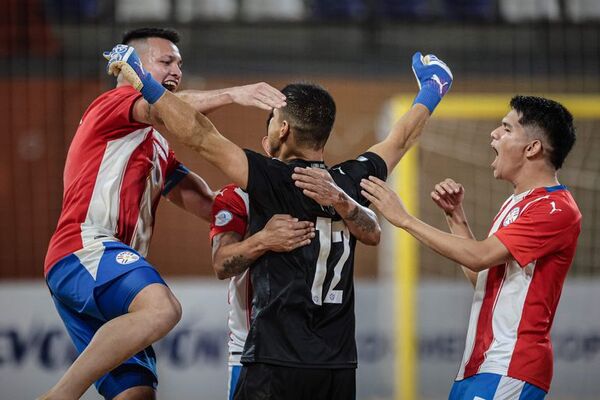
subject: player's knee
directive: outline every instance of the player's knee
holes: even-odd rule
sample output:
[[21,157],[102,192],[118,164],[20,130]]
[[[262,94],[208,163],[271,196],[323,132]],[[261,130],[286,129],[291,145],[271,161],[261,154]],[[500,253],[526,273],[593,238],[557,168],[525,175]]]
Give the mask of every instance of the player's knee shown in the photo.
[[150,285],[143,289],[134,300],[129,309],[130,312],[143,312],[149,314],[149,323],[153,326],[149,327],[157,339],[166,335],[180,321],[182,314],[182,306],[167,286],[157,284],[155,285]]
[[154,311],[154,315],[155,331],[163,336],[173,329],[181,319],[182,315],[182,308],[179,302],[171,292],[170,294]]

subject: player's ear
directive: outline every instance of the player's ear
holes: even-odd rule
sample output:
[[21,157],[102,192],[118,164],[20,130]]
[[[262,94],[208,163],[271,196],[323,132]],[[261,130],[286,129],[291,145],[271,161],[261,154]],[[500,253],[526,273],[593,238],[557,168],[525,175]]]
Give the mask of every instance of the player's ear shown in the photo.
[[526,157],[531,158],[542,154],[542,144],[540,140],[536,139],[529,143],[526,148]]
[[279,137],[282,142],[285,141],[291,132],[291,128],[289,123],[287,120],[283,120],[281,126],[280,130]]

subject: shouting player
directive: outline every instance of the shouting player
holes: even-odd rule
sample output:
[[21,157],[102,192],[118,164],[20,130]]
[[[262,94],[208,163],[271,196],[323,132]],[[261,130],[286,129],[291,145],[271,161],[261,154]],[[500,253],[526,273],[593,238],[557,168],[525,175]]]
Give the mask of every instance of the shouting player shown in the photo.
[[[181,56],[176,45],[179,39],[177,32],[163,29],[139,29],[126,34],[123,40],[137,49],[145,65],[157,81],[144,98],[125,80],[120,79],[116,89],[104,93],[91,104],[84,114],[69,150],[64,171],[64,194],[62,211],[56,231],[51,239],[45,262],[45,274],[55,305],[80,355],[56,385],[42,399],[78,399],[93,382],[104,397],[122,399],[153,399],[157,381],[154,353],[150,345],[168,333],[181,318],[181,306],[156,270],[145,259],[153,229],[155,211],[161,195],[182,208],[208,221],[214,194],[203,179],[188,170],[180,163],[159,131],[178,137],[179,131],[166,128],[150,104],[165,90],[176,91],[181,80]],[[270,109],[285,104],[281,93],[265,83],[209,92],[187,91],[180,95],[197,111],[205,112],[233,102]]]
[[581,214],[569,191],[558,182],[557,174],[575,141],[575,131],[571,114],[558,102],[538,97],[515,96],[510,102],[511,110],[503,119],[501,125],[491,133],[491,146],[497,155],[492,164],[494,178],[509,181],[514,186],[514,194],[507,199],[494,219],[488,238],[478,242],[471,232],[462,206],[464,188],[449,178],[437,185],[431,195],[434,201],[445,212],[452,234],[441,232],[408,214],[398,196],[379,179],[372,177],[362,183],[364,193],[391,223],[405,230],[436,252],[461,264],[475,288],[463,359],[449,400],[475,399],[516,399],[539,400],[544,398],[550,387],[553,361],[550,331],[566,275],[574,257],[577,239],[581,229]]
[[[194,118],[189,118],[193,111],[189,105],[163,90],[152,106],[169,129],[180,131],[183,142],[221,170],[249,195],[249,235],[254,234],[263,228],[274,214],[288,214],[300,220],[314,222],[318,234],[310,244],[285,253],[267,252],[254,263],[251,270],[253,292],[252,321],[241,360],[244,366],[234,395],[235,399],[345,399],[355,398],[355,372],[357,361],[355,337],[353,271],[354,248],[357,240],[332,204],[319,204],[320,199],[313,191],[322,177],[314,172],[324,168],[323,151],[335,119],[335,105],[329,93],[320,87],[307,84],[292,84],[283,89],[287,105],[280,109],[274,109],[268,125],[268,154],[277,153],[283,161],[240,148],[221,135],[203,115],[196,113]],[[384,179],[420,135],[427,120],[450,86],[453,78],[447,66],[434,56],[423,57],[418,53],[413,56],[413,69],[421,88],[411,109],[396,122],[387,138],[353,160],[347,161],[328,169],[334,182],[358,204],[367,205],[368,201],[360,195],[360,180],[371,175]],[[148,98],[157,85],[140,65],[133,50],[116,46],[110,54],[109,73],[121,73]],[[375,227],[359,226],[365,231]]]

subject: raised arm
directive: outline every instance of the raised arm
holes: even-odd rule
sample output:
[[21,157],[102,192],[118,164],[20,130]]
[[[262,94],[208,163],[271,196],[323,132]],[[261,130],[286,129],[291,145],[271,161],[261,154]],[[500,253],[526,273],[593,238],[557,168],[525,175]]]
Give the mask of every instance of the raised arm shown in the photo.
[[202,157],[225,173],[233,182],[243,189],[246,188],[248,177],[248,165],[247,158],[242,149],[221,135],[207,118],[187,103],[175,95],[167,91],[144,70],[138,56],[133,47],[122,45],[116,45],[111,52],[104,53],[108,61],[107,72],[116,76],[120,73],[135,89],[140,91],[145,101],[149,104],[147,116],[150,123],[163,133],[173,136],[181,142],[199,153]]
[[214,236],[212,242],[212,258],[214,271],[219,279],[224,279],[241,274],[258,258],[268,251],[287,252],[309,244],[315,235],[314,223],[306,221],[301,221],[288,215],[274,215],[268,222],[262,230],[243,240],[241,235],[234,231],[223,232]]
[[386,219],[396,226],[405,230],[422,243],[440,254],[452,260],[474,272],[478,272],[509,261],[512,257],[509,251],[501,241],[494,235],[489,237],[482,241],[463,237],[441,231],[426,224],[408,213],[399,197],[382,181],[375,177],[370,177],[369,180],[364,180],[360,183],[363,188],[362,194],[373,203]]
[[326,170],[317,168],[304,168],[296,167],[292,176],[297,187],[303,189],[303,194],[312,199],[322,206],[332,206],[343,219],[351,234],[355,236],[358,240],[367,245],[378,245],[381,235],[381,229],[376,216],[374,212],[366,207],[362,206],[341,189],[334,181],[331,176]]
[[416,141],[421,134],[427,121],[442,98],[451,87],[453,78],[451,71],[445,63],[433,55],[422,56],[421,53],[414,53],[412,61],[412,65],[420,90],[410,110],[403,115],[393,126],[387,137],[382,141],[372,146],[369,150],[379,155],[386,163],[388,171],[392,171],[407,151]]
[[[443,211],[451,233],[457,236],[470,239],[475,239],[465,214],[463,207],[464,192],[464,187],[460,184],[449,178],[435,185],[434,189],[431,193],[431,197],[435,204]],[[478,273],[467,268],[461,265],[464,274],[475,288],[476,285]]]

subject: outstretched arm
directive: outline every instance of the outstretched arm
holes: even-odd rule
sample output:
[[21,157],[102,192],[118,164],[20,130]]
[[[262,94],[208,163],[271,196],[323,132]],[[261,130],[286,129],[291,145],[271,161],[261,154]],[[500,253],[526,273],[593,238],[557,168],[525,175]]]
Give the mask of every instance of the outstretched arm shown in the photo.
[[241,274],[255,261],[267,251],[287,252],[309,244],[315,235],[314,223],[306,221],[301,221],[288,215],[274,215],[262,230],[243,240],[239,233],[232,231],[220,233],[213,237],[212,246],[212,258],[214,271],[219,279],[224,279]]
[[453,78],[451,71],[445,63],[433,55],[422,56],[421,53],[414,53],[412,62],[413,70],[420,89],[411,109],[400,118],[393,126],[387,137],[383,141],[372,146],[369,150],[379,155],[386,163],[388,171],[392,171],[404,155],[420,136],[427,121],[437,105],[451,87]]
[[363,188],[362,194],[373,203],[386,219],[396,226],[405,230],[422,243],[440,254],[460,264],[474,272],[478,272],[509,261],[512,257],[509,251],[501,241],[494,235],[482,241],[478,241],[472,238],[466,238],[443,232],[421,221],[408,213],[399,197],[382,181],[375,177],[370,177],[369,180],[364,180],[360,183]]
[[[449,178],[435,185],[434,189],[431,193],[431,197],[435,204],[443,210],[450,232],[457,236],[474,240],[475,238],[469,225],[462,205],[465,191],[462,185]],[[461,265],[464,274],[475,288],[476,285],[478,273],[467,268]]]
[[116,45],[110,53],[104,53],[108,61],[107,72],[116,76],[122,73],[124,78],[137,90],[141,92],[143,97],[149,105],[148,117],[151,124],[162,132],[173,136],[181,142],[196,151],[209,162],[221,170],[236,184],[243,189],[246,188],[248,177],[248,165],[247,158],[242,149],[221,135],[207,118],[201,113],[195,110],[192,106],[168,91],[148,74],[143,68],[135,50],[131,46],[121,45]]
[[176,95],[188,103],[197,111],[207,114],[217,109],[227,105],[234,104],[251,107],[255,107],[269,111],[274,108],[280,108],[286,106],[285,97],[279,90],[264,82],[259,83],[222,89],[206,91],[188,90],[178,92]]
[[322,206],[332,206],[343,219],[351,234],[355,236],[358,240],[367,245],[376,245],[380,242],[381,230],[377,218],[374,212],[366,207],[362,206],[342,190],[333,180],[330,174],[326,170],[317,168],[304,168],[296,167],[292,176],[297,187],[303,189],[303,194],[312,199]]

